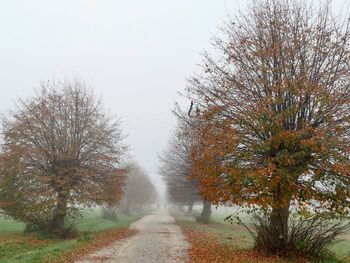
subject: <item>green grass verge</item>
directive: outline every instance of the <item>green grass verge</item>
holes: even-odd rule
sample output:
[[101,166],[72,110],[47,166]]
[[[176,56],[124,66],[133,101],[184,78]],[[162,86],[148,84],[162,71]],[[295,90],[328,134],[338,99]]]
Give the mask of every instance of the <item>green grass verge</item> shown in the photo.
[[[216,239],[222,243],[229,245],[238,250],[244,250],[253,248],[253,240],[247,230],[243,227],[235,223],[231,224],[225,221],[225,218],[231,213],[227,213],[224,209],[220,209],[215,212],[215,208],[212,214],[212,220],[211,224],[200,224],[196,222],[194,217],[185,215],[175,212],[175,217],[187,226],[196,231],[212,234]],[[350,262],[350,232],[332,246],[330,250],[343,262]]]
[[67,240],[39,239],[34,236],[26,236],[22,235],[25,225],[21,223],[12,220],[0,219],[0,263],[39,263],[44,261],[49,262],[57,258],[64,253],[71,251],[86,243],[93,239],[93,234],[110,229],[127,227],[128,225],[142,217],[142,213],[130,215],[131,216],[119,216],[117,221],[113,221],[101,218],[99,211],[95,211],[91,212],[86,212],[81,220],[79,220],[76,227],[80,234],[78,238]]
[[236,224],[230,224],[223,221],[213,219],[210,224],[205,224],[197,223],[194,217],[180,214],[176,213],[175,215],[176,219],[181,221],[181,223],[195,231],[206,233],[210,234],[222,243],[229,245],[239,250],[245,250],[253,248],[253,241],[251,237],[247,231],[241,226]]
[[25,224],[20,222],[15,221],[3,218],[0,218],[0,236],[7,235],[15,234],[24,230],[25,226]]
[[[343,259],[347,262],[350,262],[350,233],[347,233],[349,234],[343,236],[330,248],[331,252],[335,253],[335,254],[338,258]],[[225,222],[225,219],[230,213],[224,209],[217,209],[219,210],[214,210],[212,217],[213,222],[218,223],[224,225],[229,225],[227,224],[229,223]],[[246,234],[248,234],[246,230],[247,229],[241,228],[241,232],[242,231]],[[248,218],[246,217],[247,218],[243,218],[243,220]],[[232,225],[235,226],[235,224]]]

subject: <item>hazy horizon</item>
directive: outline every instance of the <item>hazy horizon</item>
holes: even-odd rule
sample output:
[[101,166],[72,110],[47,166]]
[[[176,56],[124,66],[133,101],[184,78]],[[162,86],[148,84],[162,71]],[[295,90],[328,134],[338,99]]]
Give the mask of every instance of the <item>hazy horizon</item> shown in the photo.
[[[175,124],[175,119],[171,112],[175,102],[185,103],[178,94],[186,85],[186,78],[189,77],[201,60],[200,52],[210,47],[210,40],[219,30],[228,13],[233,13],[239,8],[243,8],[251,0],[231,1],[220,0],[164,1],[159,0],[143,1],[119,1],[105,0],[97,1],[87,0],[70,1],[66,0],[58,1],[39,0],[35,1],[20,1],[16,0],[3,2],[0,12],[1,41],[0,80],[2,84],[2,95],[0,101],[0,112],[2,116],[15,106],[13,102],[17,97],[26,98],[32,95],[39,86],[40,81],[70,79],[74,76],[78,76],[94,88],[96,94],[103,96],[105,106],[122,120],[123,131],[128,135],[126,142],[130,145],[132,158],[142,166],[160,191],[164,193],[164,186],[157,172],[158,154],[162,151]],[[333,1],[335,8],[341,9],[345,1]]]

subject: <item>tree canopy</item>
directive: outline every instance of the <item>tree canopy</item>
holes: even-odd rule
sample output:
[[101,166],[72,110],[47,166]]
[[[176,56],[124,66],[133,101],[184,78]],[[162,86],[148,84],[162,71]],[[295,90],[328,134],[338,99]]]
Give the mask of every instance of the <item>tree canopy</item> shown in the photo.
[[288,218],[291,202],[300,212],[313,211],[338,215],[348,213],[350,205],[350,171],[349,152],[350,146],[349,125],[350,109],[349,20],[342,20],[333,16],[328,2],[315,8],[309,1],[264,0],[254,2],[248,10],[230,19],[222,30],[222,37],[214,39],[215,55],[205,53],[200,72],[191,77],[187,90],[187,97],[199,106],[201,112],[197,126],[198,144],[192,149],[193,173],[198,182],[203,195],[215,203],[228,203],[249,207],[260,207],[271,211],[271,224],[279,226],[275,229],[276,245],[280,247],[288,234]]
[[3,142],[1,156],[1,181],[0,194],[4,213],[12,217],[41,227],[45,226],[55,231],[61,231],[65,226],[66,217],[79,214],[79,206],[90,206],[107,202],[109,197],[104,194],[106,182],[116,185],[120,183],[120,177],[116,170],[126,149],[123,143],[123,137],[119,121],[108,115],[101,102],[84,82],[77,80],[69,82],[43,82],[35,96],[26,100],[19,100],[16,108],[4,122],[3,127]]

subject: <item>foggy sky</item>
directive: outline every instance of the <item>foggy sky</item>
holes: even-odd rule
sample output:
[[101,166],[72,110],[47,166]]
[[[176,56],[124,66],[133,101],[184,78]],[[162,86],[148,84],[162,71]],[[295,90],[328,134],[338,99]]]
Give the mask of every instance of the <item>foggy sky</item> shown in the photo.
[[[157,172],[157,155],[165,147],[171,131],[175,124],[175,119],[171,112],[176,101],[185,102],[176,94],[185,88],[186,81],[201,60],[200,52],[210,47],[210,39],[218,32],[218,28],[224,21],[228,11],[233,13],[239,8],[243,8],[250,0],[64,0],[57,1],[50,0],[0,0],[0,83],[1,87],[0,106],[0,113],[6,116],[6,111],[13,108],[16,97],[27,98],[39,87],[39,81],[52,79],[59,80],[72,78],[76,76],[84,80],[94,88],[96,94],[103,96],[106,107],[114,114],[121,118],[124,131],[128,134],[127,142],[131,147],[130,154],[148,173],[159,189],[164,189]],[[341,9],[345,0],[332,1],[337,9]]]

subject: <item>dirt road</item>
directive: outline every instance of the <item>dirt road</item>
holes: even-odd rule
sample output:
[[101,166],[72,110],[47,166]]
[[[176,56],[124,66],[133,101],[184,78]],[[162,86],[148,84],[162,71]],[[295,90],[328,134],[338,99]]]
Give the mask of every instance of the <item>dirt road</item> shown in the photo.
[[76,263],[89,263],[93,262],[114,263],[147,263],[160,262],[165,263],[186,262],[187,250],[189,246],[182,233],[179,227],[174,224],[174,219],[167,210],[158,210],[144,217],[131,225],[130,229],[135,229],[139,232],[130,238],[125,240],[119,241],[112,245],[87,256]]

